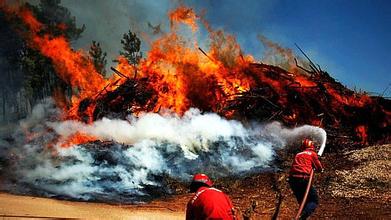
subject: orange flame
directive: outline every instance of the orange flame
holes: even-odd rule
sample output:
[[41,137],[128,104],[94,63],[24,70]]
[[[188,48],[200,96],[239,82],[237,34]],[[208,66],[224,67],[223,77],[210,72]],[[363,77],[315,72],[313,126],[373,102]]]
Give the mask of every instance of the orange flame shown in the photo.
[[[293,52],[261,36],[261,41],[273,50],[271,55],[277,54],[285,60],[284,67],[288,72],[278,67],[260,65],[256,68],[249,64],[254,63],[254,58],[250,55],[243,54],[241,49],[234,36],[227,34],[220,30],[213,30],[205,20],[200,19],[209,34],[210,42],[208,50],[202,50],[195,39],[194,34],[199,28],[198,20],[202,17],[197,15],[193,9],[181,6],[168,13],[171,25],[170,32],[163,34],[157,39],[151,42],[150,49],[146,54],[146,58],[142,59],[138,66],[130,65],[124,57],[119,57],[119,63],[117,69],[125,75],[131,78],[137,71],[137,78],[147,79],[149,84],[155,90],[157,101],[154,111],[164,108],[182,114],[192,107],[197,107],[204,111],[211,111],[218,112],[230,101],[260,84],[266,84],[279,96],[275,104],[283,106],[294,104],[288,102],[287,92],[296,92],[303,95],[303,89],[314,87],[325,90],[322,94],[326,94],[327,104],[344,113],[344,106],[362,107],[372,103],[372,99],[368,95],[353,93],[346,94],[342,92],[331,83],[318,81],[311,76],[301,73],[293,63],[294,56]],[[92,116],[95,109],[94,102],[83,109],[82,116],[79,111],[80,104],[83,99],[94,100],[95,95],[105,87],[108,91],[114,90],[117,86],[110,83],[119,80],[119,85],[127,80],[116,75],[106,81],[95,69],[93,65],[82,50],[74,51],[66,38],[62,36],[56,37],[41,33],[45,27],[36,19],[30,11],[24,9],[19,11],[19,15],[30,30],[28,38],[30,46],[38,50],[45,56],[51,59],[58,75],[73,88],[75,94],[72,98],[72,107],[68,112],[68,116],[81,120],[85,116],[90,118],[86,121],[92,122]],[[298,122],[303,115],[299,108],[292,108],[290,112],[285,112],[285,121]],[[95,140],[96,138],[77,133],[65,143],[75,144],[87,141]],[[178,28],[180,24],[187,25],[192,31],[193,37],[189,39],[182,35]],[[366,126],[358,126],[355,131],[366,141]],[[306,123],[320,124],[323,122],[318,118],[314,117]],[[64,98],[57,94],[57,103],[64,103]],[[233,112],[226,112],[224,116],[228,117]],[[320,112],[312,111],[313,116]],[[307,96],[313,94],[309,91]],[[122,97],[117,97],[119,101]]]
[[[178,34],[177,26],[181,23],[189,26],[193,32],[199,29],[197,22],[199,18],[193,9],[182,6],[169,13],[172,28],[171,32],[152,42],[151,49],[147,54],[147,58],[142,60],[138,68],[138,75],[142,77],[148,77],[152,86],[158,94],[158,102],[155,109],[166,108],[181,114],[192,106],[200,106],[206,110],[216,110],[216,104],[226,101],[229,97],[248,90],[253,82],[251,78],[245,75],[241,69],[254,59],[250,56],[243,56],[235,38],[220,31],[213,32],[209,29],[212,41],[209,51],[205,54],[201,53],[194,44],[188,44],[184,38]],[[30,45],[52,60],[56,71],[63,80],[71,85],[76,94],[72,98],[73,108],[68,113],[72,118],[77,118],[77,106],[82,99],[94,96],[105,86],[117,78],[116,76],[109,80],[105,80],[95,69],[93,65],[82,51],[74,51],[70,46],[66,38],[62,36],[54,37],[47,34],[39,34],[44,27],[29,10],[20,10],[19,15],[30,29]],[[121,58],[117,68],[129,77],[134,71],[134,67]],[[88,107],[88,115],[92,115],[93,107]]]
[[22,18],[26,25],[28,25],[29,29],[33,32],[35,33],[39,32],[42,28],[43,25],[38,21],[30,11],[26,9],[22,9],[19,13],[20,17]]
[[191,28],[193,32],[197,31],[198,27],[197,20],[199,18],[192,8],[190,8],[183,6],[181,6],[172,11],[170,12],[169,12],[168,16],[170,20],[171,26],[172,28],[176,28],[178,23],[183,23],[187,25]]
[[[152,42],[150,51],[147,54],[147,58],[140,63],[139,67],[141,76],[148,77],[151,84],[158,94],[158,102],[155,110],[162,108],[167,108],[181,114],[191,107],[196,106],[205,110],[217,111],[216,103],[222,104],[228,97],[248,90],[252,82],[251,78],[246,76],[241,69],[254,59],[250,56],[243,56],[240,52],[240,48],[233,36],[225,35],[220,31],[210,33],[213,38],[209,51],[205,52],[200,51],[197,43],[189,44],[184,37],[177,33],[176,26],[180,23],[187,25],[194,31],[198,29],[197,19],[200,17],[190,8],[182,6],[169,13],[170,20],[173,27],[171,32]],[[121,61],[119,69],[125,69],[126,63]]]
[[75,51],[71,48],[68,40],[64,36],[54,37],[46,34],[42,36],[37,33],[42,29],[43,25],[34,17],[30,11],[26,10],[22,10],[20,15],[23,20],[30,28],[31,39],[30,46],[31,46],[37,49],[45,56],[51,59],[57,72],[61,78],[72,86],[82,91],[82,96],[86,97],[94,94],[99,91],[105,83],[105,81],[101,75],[96,71],[93,65],[86,57],[83,51]]
[[[71,102],[71,106],[73,106],[67,113],[66,117],[69,118],[79,119],[77,112],[77,108],[81,100],[88,97],[92,97],[102,90],[103,87],[113,80],[105,80],[96,70],[90,59],[88,59],[84,51],[80,50],[76,51],[72,49],[68,40],[63,36],[54,36],[47,34],[43,34],[39,33],[46,27],[35,18],[31,11],[23,8],[17,12],[29,29],[28,42],[31,47],[39,50],[41,54],[51,59],[56,72],[60,78],[71,86],[73,92]],[[90,107],[89,118],[92,119],[92,112],[93,107]],[[57,92],[56,97],[60,97]],[[62,23],[61,25],[65,27]]]
[[76,132],[76,133],[68,137],[66,140],[62,141],[61,142],[61,147],[70,147],[75,145],[82,144],[90,142],[97,140],[97,138],[92,136],[88,135],[78,132]]

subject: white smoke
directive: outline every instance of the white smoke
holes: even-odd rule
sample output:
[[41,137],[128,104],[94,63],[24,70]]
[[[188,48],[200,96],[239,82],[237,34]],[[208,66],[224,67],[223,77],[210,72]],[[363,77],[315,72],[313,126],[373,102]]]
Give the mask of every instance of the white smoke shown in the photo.
[[[281,149],[305,136],[311,136],[321,143],[325,141],[323,129],[307,125],[293,129],[284,128],[280,123],[246,125],[238,121],[225,119],[214,113],[202,113],[196,109],[190,109],[181,117],[173,113],[161,115],[154,113],[145,113],[138,116],[130,116],[125,120],[104,118],[91,124],[86,124],[76,121],[55,121],[59,113],[50,99],[35,107],[31,116],[21,122],[20,130],[15,133],[15,146],[8,151],[8,155],[0,155],[3,159],[11,154],[19,156],[8,168],[13,175],[10,179],[27,193],[36,193],[47,196],[60,196],[73,199],[132,202],[151,197],[148,190],[154,187],[164,192],[170,191],[163,183],[161,177],[165,175],[180,181],[187,181],[195,172],[204,172],[214,177],[246,174],[250,172],[259,172],[271,166],[277,149]],[[102,141],[64,148],[61,142],[76,133],[93,136]]]
[[124,120],[104,118],[89,125],[75,121],[71,121],[48,123],[49,127],[53,128],[59,135],[66,139],[68,137],[78,132],[93,136],[105,141],[114,141],[120,143],[131,145],[139,143],[145,140],[151,140],[153,145],[156,142],[167,142],[179,145],[187,158],[192,159],[197,157],[196,151],[209,151],[209,143],[218,141],[220,139],[229,139],[232,137],[243,137],[253,135],[250,131],[246,130],[240,122],[236,121],[228,121],[213,113],[201,114],[199,110],[195,109],[189,109],[182,118],[175,114],[167,114],[163,116],[156,113],[145,113],[138,117],[130,116],[128,121]]
[[293,129],[283,128],[279,122],[274,122],[265,126],[265,132],[274,137],[275,139],[280,141],[280,145],[286,146],[288,145],[292,145],[295,147],[300,146],[300,142],[305,138],[310,138],[315,141],[316,145],[319,149],[318,154],[322,156],[326,143],[327,135],[325,130],[319,127],[308,125],[304,125]]

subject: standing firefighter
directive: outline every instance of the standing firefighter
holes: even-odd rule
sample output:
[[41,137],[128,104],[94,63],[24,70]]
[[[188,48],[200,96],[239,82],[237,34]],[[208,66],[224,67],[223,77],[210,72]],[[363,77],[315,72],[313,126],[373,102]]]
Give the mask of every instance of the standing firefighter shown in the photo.
[[[289,184],[299,204],[301,204],[309,181],[311,173],[314,170],[323,172],[323,168],[321,164],[315,151],[315,147],[313,143],[310,139],[304,139],[301,148],[302,152],[298,153],[295,157],[292,165],[290,171],[289,180]],[[308,197],[306,202],[300,219],[307,219],[315,210],[318,205],[318,196],[315,188],[312,185],[309,190]]]
[[186,216],[186,220],[196,220],[213,219],[217,219],[230,220],[235,219],[234,209],[231,201],[228,196],[221,191],[217,189],[212,187],[213,183],[206,174],[195,174],[193,178],[192,182],[190,186],[190,191],[196,193],[190,200],[187,205]]

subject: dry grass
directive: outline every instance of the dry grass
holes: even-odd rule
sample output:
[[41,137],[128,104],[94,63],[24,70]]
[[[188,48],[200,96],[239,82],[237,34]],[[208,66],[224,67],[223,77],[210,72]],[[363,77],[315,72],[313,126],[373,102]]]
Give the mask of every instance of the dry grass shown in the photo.
[[344,155],[345,159],[353,165],[343,170],[336,170],[335,175],[330,187],[333,196],[339,197],[352,198],[368,197],[374,199],[380,199],[384,201],[389,201],[391,198],[391,172],[390,174],[391,166],[391,145],[372,146],[362,149],[347,152]]

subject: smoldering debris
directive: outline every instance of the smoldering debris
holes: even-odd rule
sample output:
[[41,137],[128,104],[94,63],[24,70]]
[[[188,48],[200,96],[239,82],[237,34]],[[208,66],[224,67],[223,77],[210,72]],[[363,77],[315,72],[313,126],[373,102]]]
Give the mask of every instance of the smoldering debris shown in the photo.
[[[268,124],[244,124],[238,121],[225,119],[214,113],[202,113],[196,109],[191,109],[182,116],[171,113],[161,115],[154,113],[147,113],[137,116],[128,116],[128,120],[110,119],[104,118],[89,124],[72,121],[59,121],[60,111],[56,108],[50,98],[35,107],[31,115],[20,122],[19,129],[14,133],[12,147],[2,148],[1,159],[7,161],[3,168],[3,180],[2,189],[14,192],[60,198],[97,201],[131,203],[149,200],[158,196],[170,194],[172,190],[166,183],[164,177],[168,177],[184,183],[190,180],[192,173],[205,172],[214,177],[239,176],[254,172],[261,172],[268,168],[277,169],[273,162],[276,149],[282,149],[306,128],[288,129],[275,122]],[[64,147],[62,141],[76,132],[94,136],[96,141]],[[324,137],[314,132],[321,143]],[[308,129],[317,130],[321,129],[308,125]]]

